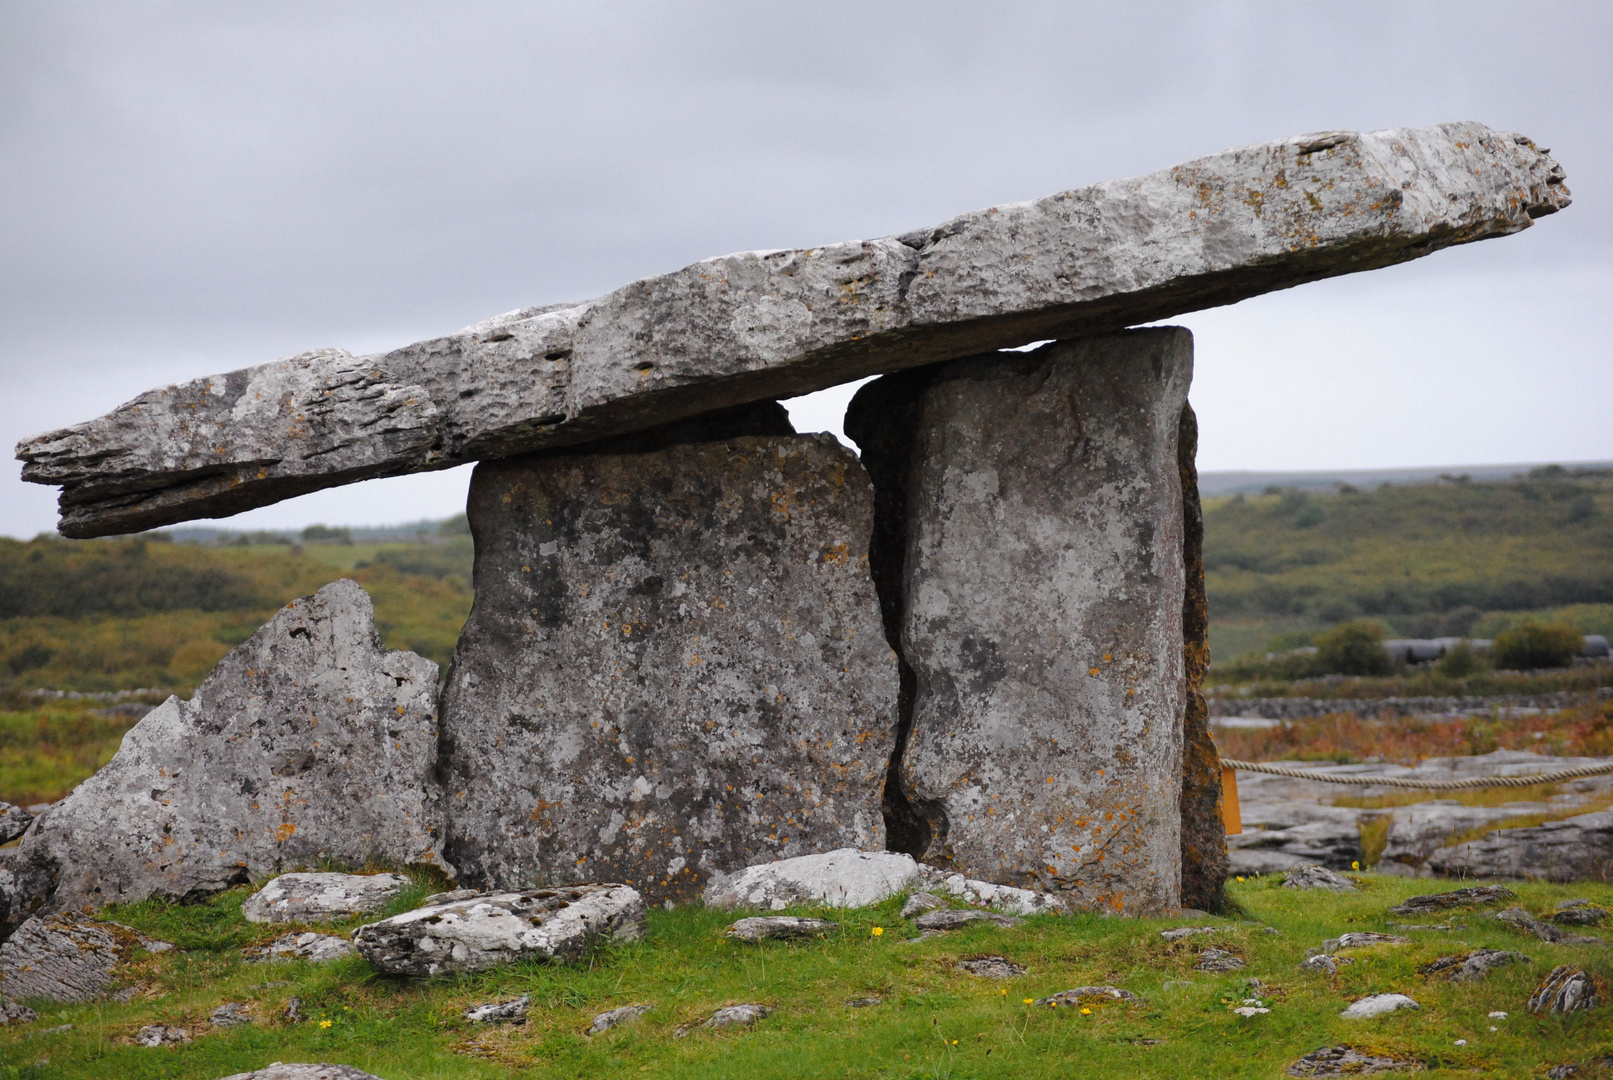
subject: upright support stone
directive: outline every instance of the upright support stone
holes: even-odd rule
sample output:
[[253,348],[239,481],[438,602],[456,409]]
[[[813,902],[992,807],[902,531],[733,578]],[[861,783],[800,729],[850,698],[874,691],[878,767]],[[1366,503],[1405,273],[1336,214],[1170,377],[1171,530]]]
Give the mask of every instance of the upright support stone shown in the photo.
[[680,434],[684,442],[655,448],[646,443],[485,463],[474,474],[468,508],[477,547],[475,607],[462,636],[443,703],[450,850],[463,875],[492,888],[589,881],[627,881],[652,901],[696,899],[710,875],[776,859],[849,847],[884,847],[879,797],[896,725],[897,662],[882,633],[867,557],[873,492],[855,457],[828,436],[776,435],[733,437],[732,425]]
[[882,514],[885,539],[904,531],[901,571],[879,567],[881,583],[900,582],[900,648],[915,677],[898,793],[891,794],[929,827],[928,860],[978,878],[1066,894],[1073,905],[1136,913],[1167,911],[1180,903],[1183,681],[1184,506],[1178,467],[1178,429],[1191,375],[1191,335],[1178,327],[1133,331],[1046,346],[1029,354],[989,353],[878,381],[859,391],[846,420],[877,481],[900,477],[900,491],[880,494],[882,503],[906,502],[899,523]]
[[1181,903],[1186,906],[1218,912],[1225,904],[1224,884],[1228,871],[1226,831],[1222,814],[1222,771],[1219,755],[1212,738],[1202,688],[1209,661],[1207,600],[1203,560],[1203,516],[1196,465],[1198,434],[1196,416],[1190,404],[1182,406],[1178,434],[1178,467],[1183,499],[1183,554],[1185,587],[1182,612],[1185,686],[1184,691],[1181,820]]

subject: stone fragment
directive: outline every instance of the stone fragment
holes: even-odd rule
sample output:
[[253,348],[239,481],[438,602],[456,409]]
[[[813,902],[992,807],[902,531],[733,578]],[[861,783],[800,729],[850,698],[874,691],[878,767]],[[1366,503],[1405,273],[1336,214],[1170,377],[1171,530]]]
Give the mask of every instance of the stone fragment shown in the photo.
[[1502,885],[1486,885],[1411,897],[1399,905],[1390,909],[1393,913],[1403,915],[1423,915],[1436,913],[1458,907],[1472,907],[1509,900],[1516,899],[1516,893]]
[[1302,970],[1323,972],[1330,975],[1336,974],[1339,966],[1356,962],[1354,958],[1346,956],[1337,956],[1325,953],[1319,953],[1305,958],[1298,966]]
[[962,960],[955,965],[957,970],[980,977],[1002,979],[1014,978],[1024,975],[1026,968],[1004,957],[992,955]]
[[500,1023],[524,1024],[530,1004],[530,996],[523,995],[518,998],[502,1002],[481,1004],[467,1009],[463,1015],[466,1020],[477,1024]]
[[359,954],[357,948],[348,938],[312,932],[287,933],[268,943],[245,950],[243,956],[249,962],[264,962],[276,960],[306,960],[317,963],[328,962]]
[[0,1026],[15,1024],[30,1023],[38,1019],[38,1014],[33,1010],[0,994]]
[[44,909],[55,887],[56,868],[52,862],[38,851],[25,851],[19,846],[0,848],[0,937],[32,915]]
[[852,908],[869,906],[912,886],[919,880],[919,865],[907,854],[884,851],[861,851],[854,848],[844,848],[820,854],[801,856],[747,867],[732,873],[712,876],[701,895],[706,905],[726,909],[746,907],[777,911],[793,905],[829,906]]
[[382,1080],[382,1078],[350,1066],[335,1064],[291,1064],[276,1062],[264,1068],[246,1073],[234,1074],[221,1080]]
[[1561,944],[1603,944],[1602,939],[1593,936],[1583,935],[1563,930],[1552,923],[1540,920],[1521,907],[1514,906],[1496,914],[1495,918],[1511,926],[1518,931],[1531,934],[1547,942]]
[[873,1007],[882,1004],[883,999],[876,997],[860,997],[848,999],[845,1004],[848,1008],[864,1008]]
[[819,937],[838,929],[838,924],[827,920],[789,916],[765,916],[740,919],[727,928],[726,935],[731,940],[754,943],[766,940],[784,940]]
[[0,844],[8,843],[22,836],[34,819],[34,815],[23,808],[0,800]]
[[1552,970],[1528,1000],[1527,1006],[1530,1011],[1538,1014],[1553,1013],[1565,1013],[1595,1008],[1599,1004],[1596,985],[1584,969],[1569,965],[1559,965]]
[[1350,892],[1357,891],[1355,885],[1342,875],[1319,865],[1311,864],[1298,866],[1286,873],[1281,887],[1295,889],[1318,889],[1336,892]]
[[716,1030],[738,1026],[751,1027],[759,1020],[771,1014],[772,1010],[766,1006],[757,1004],[741,1004],[720,1008],[705,1020],[687,1023],[675,1030],[674,1037],[682,1038],[698,1029]]
[[481,895],[481,890],[470,888],[462,888],[441,893],[426,895],[418,905],[422,907],[454,902]]
[[1160,937],[1169,942],[1173,942],[1197,935],[1223,932],[1228,928],[1220,926],[1191,926],[1170,929],[1160,932]]
[[1198,963],[1194,966],[1198,970],[1213,973],[1224,973],[1244,968],[1247,964],[1243,959],[1230,952],[1214,948],[1206,948],[1200,952]]
[[912,919],[929,911],[935,910],[946,906],[946,901],[931,893],[924,891],[920,891],[912,894],[904,904],[900,914],[903,919]]
[[0,993],[15,998],[39,997],[61,1002],[86,1002],[103,994],[114,980],[114,968],[119,962],[138,957],[137,951],[160,952],[173,948],[169,943],[154,941],[121,924],[93,919],[70,912],[57,915],[35,916],[24,922],[0,947]]
[[167,1046],[186,1044],[193,1041],[188,1029],[166,1025],[157,1024],[141,1027],[134,1037],[134,1041],[139,1045],[149,1048],[159,1048]]
[[525,892],[490,893],[445,904],[422,907],[357,929],[352,936],[360,952],[376,967],[389,974],[437,976],[490,969],[522,959],[577,961],[597,942],[639,940],[645,931],[645,908],[641,895],[622,884],[586,884]]
[[1418,968],[1418,973],[1426,975],[1441,975],[1454,982],[1472,982],[1482,980],[1492,969],[1516,962],[1531,962],[1528,957],[1514,952],[1490,949],[1479,949],[1462,955],[1441,957]]
[[681,435],[708,439],[645,450],[642,443],[585,454],[537,456],[482,465],[473,478],[467,511],[477,540],[477,604],[464,630],[444,700],[446,782],[454,797],[449,856],[469,880],[504,889],[577,875],[625,881],[654,902],[695,900],[710,877],[781,857],[885,845],[879,793],[894,737],[898,681],[895,659],[884,639],[865,558],[873,496],[855,456],[829,436],[725,436],[728,429],[788,424],[776,404]]
[[1613,875],[1613,811],[1601,811],[1531,827],[1500,829],[1486,834],[1483,838],[1439,849],[1429,856],[1426,865],[1434,873],[1450,877],[1509,878],[1563,882],[1610,879]]
[[596,1015],[586,1033],[591,1036],[599,1034],[625,1024],[635,1022],[654,1008],[648,1004],[635,1004],[625,1006]]
[[1248,1018],[1258,1015],[1268,1014],[1272,1011],[1267,1007],[1244,1005],[1231,1009],[1234,1014]]
[[976,907],[987,907],[1010,914],[1023,916],[1063,912],[1065,903],[1057,896],[1032,890],[967,878],[963,874],[949,872],[921,864],[917,881],[926,889],[936,893],[943,893]]
[[303,1023],[307,1018],[301,1009],[301,1001],[299,997],[293,996],[288,998],[280,1014],[281,1021],[288,1024]]
[[62,485],[63,533],[78,537],[150,528],[196,517],[223,516],[328,486],[601,438],[748,401],[791,396],[883,372],[1046,339],[1104,333],[1326,277],[1399,263],[1450,245],[1514,233],[1569,203],[1561,167],[1528,139],[1468,122],[1373,133],[1327,132],[1234,149],[1150,174],[973,213],[898,236],[808,249],[737,253],[636,282],[592,302],[522,309],[442,337],[370,357],[325,348],[262,366],[150,391],[100,419],[26,439],[17,447],[27,481]]
[[897,613],[902,657],[913,673],[913,694],[903,721],[899,792],[922,823],[926,859],[957,872],[1062,896],[1072,906],[1148,915],[1180,907],[1183,531],[1177,436],[1191,371],[1191,334],[1164,327],[1051,344],[1029,353],[994,353],[885,377],[861,388],[846,415],[846,431],[859,443],[884,508],[871,552],[886,614]]
[[1289,1076],[1304,1078],[1323,1078],[1346,1077],[1404,1070],[1422,1070],[1421,1063],[1360,1050],[1347,1046],[1334,1046],[1320,1049],[1302,1057],[1288,1067],[1287,1072]]
[[172,697],[129,730],[113,760],[40,819],[23,840],[24,853],[52,863],[58,870],[55,907],[131,902],[153,895],[179,899],[303,866],[336,863],[442,864],[436,762],[436,664],[409,652],[385,651],[376,630],[369,596],[351,580],[340,580],[288,605],[220,662],[187,703]]
[[1390,945],[1401,945],[1412,944],[1412,939],[1403,936],[1366,931],[1345,933],[1339,937],[1325,940],[1321,948],[1324,953],[1334,953],[1344,950]]
[[1609,915],[1607,910],[1598,906],[1586,904],[1557,911],[1549,917],[1551,922],[1563,926],[1575,926],[1598,925]]
[[1035,1005],[1045,1007],[1053,1006],[1090,1007],[1097,1005],[1123,1003],[1136,1005],[1140,1002],[1138,996],[1128,990],[1106,985],[1101,986],[1081,986],[1034,1000]]
[[1368,996],[1357,1000],[1340,1013],[1341,1017],[1347,1019],[1368,1019],[1388,1014],[1403,1009],[1416,1009],[1421,1007],[1414,1000],[1404,994],[1389,993]]
[[925,931],[936,930],[947,931],[975,923],[984,923],[1001,927],[1013,927],[1021,925],[1022,919],[976,909],[938,909],[920,916],[914,920],[915,927]]
[[248,922],[308,922],[343,918],[349,915],[380,910],[412,883],[410,879],[393,873],[353,874],[320,872],[284,874],[276,877],[242,903],[242,915]]
[[249,1025],[254,1022],[250,1006],[243,1002],[226,1002],[215,1008],[210,1015],[211,1026],[225,1028]]

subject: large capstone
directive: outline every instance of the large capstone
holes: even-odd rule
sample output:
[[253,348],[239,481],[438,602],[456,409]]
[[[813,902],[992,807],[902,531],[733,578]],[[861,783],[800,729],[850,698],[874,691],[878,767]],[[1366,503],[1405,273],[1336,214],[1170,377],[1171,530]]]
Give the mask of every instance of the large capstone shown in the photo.
[[151,895],[177,898],[299,868],[339,864],[429,864],[441,867],[440,806],[432,776],[437,757],[436,664],[412,653],[382,648],[369,596],[354,582],[342,579],[290,604],[221,661],[188,702],[172,697],[129,730],[113,760],[42,816],[25,837],[23,855],[55,866],[55,907],[135,901]]
[[914,824],[909,839],[928,861],[979,878],[1065,894],[1074,906],[1140,913],[1175,909],[1180,898],[1182,777],[1184,537],[1177,436],[1191,373],[1191,335],[1177,327],[1050,344],[1030,353],[986,355],[888,377],[862,388],[848,413],[846,429],[861,444],[883,504],[875,539],[876,575],[913,683],[902,735],[906,744],[895,780]]
[[451,806],[449,857],[470,880],[498,889],[586,879],[626,881],[652,901],[695,899],[710,875],[784,857],[848,847],[882,849],[881,789],[896,725],[897,663],[882,634],[867,558],[873,492],[855,456],[828,436],[744,435],[644,449],[643,444],[483,464],[472,481],[468,512],[477,547],[475,607],[464,630],[444,700],[446,796]]

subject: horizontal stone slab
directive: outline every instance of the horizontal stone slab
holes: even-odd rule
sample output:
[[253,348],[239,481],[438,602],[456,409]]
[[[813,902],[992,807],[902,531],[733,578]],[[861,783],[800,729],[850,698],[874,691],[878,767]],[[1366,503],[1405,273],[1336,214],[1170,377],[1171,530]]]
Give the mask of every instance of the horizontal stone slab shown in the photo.
[[1328,132],[1235,149],[1150,174],[970,213],[935,227],[874,240],[723,256],[625,286],[595,301],[514,311],[446,336],[363,358],[332,348],[151,391],[97,420],[26,439],[18,448],[27,481],[61,486],[62,533],[90,537],[236,513],[325,487],[599,439],[746,402],[796,395],[866,376],[1036,341],[1105,332],[1324,278],[1414,259],[1443,247],[1516,232],[1569,203],[1562,168],[1528,139],[1470,122],[1370,133]]

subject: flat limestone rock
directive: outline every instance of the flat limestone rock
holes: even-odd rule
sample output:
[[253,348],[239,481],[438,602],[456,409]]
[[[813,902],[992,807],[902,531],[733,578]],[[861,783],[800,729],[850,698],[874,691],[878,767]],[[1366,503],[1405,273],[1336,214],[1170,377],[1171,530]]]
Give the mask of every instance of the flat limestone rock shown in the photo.
[[69,912],[57,915],[35,916],[27,920],[0,946],[0,994],[13,998],[40,997],[59,1002],[86,1002],[101,996],[113,984],[115,966],[126,959],[138,958],[142,953],[167,951],[172,945],[147,939],[130,927]]
[[1226,838],[1229,874],[1245,875],[1286,873],[1302,866],[1317,865],[1335,871],[1347,870],[1365,858],[1358,826],[1352,821],[1318,820],[1278,829],[1263,829],[1246,826],[1243,833]]
[[1424,915],[1436,913],[1459,907],[1472,907],[1516,899],[1516,894],[1504,885],[1487,885],[1458,889],[1439,893],[1414,896],[1390,909],[1392,913],[1403,915]]
[[1127,990],[1107,985],[1077,987],[1035,1000],[1034,1005],[1048,1007],[1052,1006],[1089,1007],[1094,1005],[1122,1003],[1131,1004],[1139,1004],[1139,999],[1135,994]]
[[694,900],[711,877],[764,860],[885,844],[879,798],[894,739],[898,682],[895,658],[884,638],[865,556],[873,496],[856,457],[829,436],[717,436],[711,441],[676,443],[653,451],[530,457],[483,464],[472,479],[468,513],[477,544],[475,607],[463,632],[443,704],[445,783],[452,808],[449,857],[469,881],[500,889],[578,877],[625,881],[653,902]]
[[1396,1058],[1347,1046],[1325,1047],[1304,1056],[1289,1066],[1287,1072],[1288,1076],[1303,1078],[1348,1077],[1406,1070],[1421,1071],[1424,1066],[1419,1062]]
[[1454,982],[1473,982],[1482,980],[1492,969],[1516,962],[1530,962],[1529,958],[1514,952],[1490,949],[1478,949],[1465,954],[1442,957],[1418,967],[1418,973],[1426,975],[1440,975]]
[[436,977],[495,968],[524,958],[570,962],[581,959],[592,945],[610,940],[633,941],[643,937],[646,911],[640,894],[625,885],[592,883],[526,892],[489,893],[462,900],[424,907],[358,928],[352,937],[363,956],[382,971],[392,974]]
[[1002,927],[1013,927],[1021,924],[1021,920],[1017,918],[977,909],[938,909],[919,916],[913,922],[918,929],[925,931],[947,931],[977,923],[982,923]]
[[1020,977],[1026,973],[1026,967],[1001,956],[992,955],[962,960],[955,965],[957,970],[982,978],[1007,979]]
[[322,872],[301,872],[279,875],[242,903],[242,914],[247,921],[257,923],[317,921],[342,918],[352,914],[380,910],[412,883],[409,878],[396,874],[353,874]]
[[1420,1005],[1408,996],[1396,993],[1388,993],[1368,996],[1357,1000],[1340,1013],[1341,1017],[1347,1019],[1367,1019],[1389,1014],[1404,1009],[1418,1009]]
[[29,438],[17,447],[28,481],[62,485],[63,534],[86,537],[224,515],[338,484],[596,439],[750,401],[793,396],[861,377],[1036,341],[1103,333],[1323,278],[1400,263],[1448,246],[1516,232],[1570,203],[1561,167],[1528,139],[1468,122],[1370,133],[1326,132],[1231,150],[1150,174],[963,215],[936,227],[869,241],[725,256],[631,284],[592,302],[518,310],[442,337],[370,357],[324,348],[262,366],[150,391],[98,420]]
[[350,1066],[335,1064],[291,1064],[275,1062],[265,1068],[245,1073],[234,1074],[221,1080],[382,1080],[382,1078]]
[[1355,885],[1342,875],[1324,867],[1313,864],[1299,865],[1286,873],[1282,887],[1293,889],[1317,889],[1336,892],[1350,892],[1357,891]]
[[1546,942],[1561,944],[1603,944],[1603,939],[1564,930],[1552,923],[1541,920],[1519,906],[1514,906],[1495,914],[1495,918],[1522,932],[1530,933]]
[[285,934],[264,945],[245,950],[244,957],[248,962],[264,962],[276,960],[306,960],[317,963],[329,962],[358,954],[357,948],[349,939],[332,935],[309,932]]
[[795,905],[820,905],[851,908],[869,906],[915,885],[921,870],[913,858],[903,853],[844,848],[820,854],[802,856],[751,866],[729,874],[713,876],[701,896],[708,906],[729,909],[740,907],[779,910]]
[[1389,945],[1408,945],[1413,943],[1411,939],[1404,936],[1367,931],[1348,932],[1336,938],[1328,939],[1322,944],[1322,952],[1327,953],[1336,953],[1340,951]]
[[1242,969],[1246,966],[1246,961],[1229,951],[1213,948],[1206,948],[1200,952],[1198,963],[1194,965],[1197,970],[1213,973],[1225,973]]
[[412,653],[383,649],[367,593],[350,580],[340,580],[288,605],[220,662],[187,703],[172,697],[128,731],[115,758],[42,817],[23,840],[24,851],[57,867],[56,907],[136,901],[151,896],[179,898],[306,866],[334,863],[434,864],[442,868],[441,815],[433,773],[437,754],[436,664]]
[[464,1012],[464,1018],[473,1023],[483,1024],[492,1023],[505,1023],[524,1024],[530,1004],[530,998],[527,994],[505,1002],[487,1003],[471,1007]]
[[1177,442],[1192,366],[1191,334],[1179,328],[1156,328],[1051,344],[1029,353],[996,353],[886,377],[861,388],[848,411],[845,430],[860,444],[882,506],[872,549],[876,581],[914,683],[897,780],[907,805],[918,819],[924,860],[968,876],[1058,895],[1071,907],[1150,915],[1180,908],[1182,745],[1185,682],[1182,619],[1184,529]]
[[1432,872],[1448,877],[1513,878],[1559,882],[1606,880],[1613,875],[1613,811],[1601,811],[1531,827],[1496,830],[1479,839],[1436,850],[1425,863]]
[[818,937],[838,929],[838,924],[831,921],[804,917],[784,916],[765,916],[740,919],[726,929],[728,939],[752,943],[768,940],[785,940]]
[[905,902],[900,914],[903,919],[911,919],[926,912],[946,907],[948,903],[940,897],[925,891],[920,891],[912,894]]

